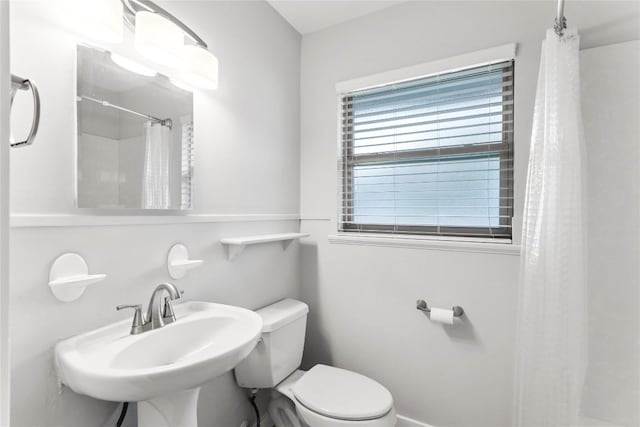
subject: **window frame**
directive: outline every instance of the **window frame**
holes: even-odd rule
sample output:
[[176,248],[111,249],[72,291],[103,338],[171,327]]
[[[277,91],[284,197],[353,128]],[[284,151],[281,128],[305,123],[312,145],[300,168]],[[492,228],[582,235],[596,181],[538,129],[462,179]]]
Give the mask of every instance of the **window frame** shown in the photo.
[[[340,145],[339,168],[340,196],[338,214],[338,231],[348,233],[360,233],[383,234],[391,236],[404,235],[423,237],[429,236],[485,240],[489,238],[497,241],[510,243],[513,239],[514,205],[514,186],[515,172],[514,164],[515,82],[515,45],[508,45],[513,47],[514,55],[506,59],[499,59],[480,64],[461,66],[453,70],[434,73],[442,75],[502,62],[510,62],[512,71],[511,94],[506,93],[506,86],[503,86],[502,103],[511,101],[512,107],[502,113],[502,141],[498,143],[482,144],[472,144],[461,146],[426,148],[417,150],[355,155],[353,135],[353,93],[360,90],[342,91],[339,96],[339,125]],[[453,160],[465,157],[487,156],[492,154],[498,155],[500,167],[499,217],[500,225],[496,227],[448,226],[432,225],[410,225],[355,223],[354,218],[353,190],[355,186],[353,168],[359,165],[369,165],[377,163],[396,163],[409,160],[423,161],[449,159]],[[389,87],[399,82],[397,81],[378,82],[375,88]],[[428,76],[422,75],[411,78],[405,78],[403,82],[422,79]]]

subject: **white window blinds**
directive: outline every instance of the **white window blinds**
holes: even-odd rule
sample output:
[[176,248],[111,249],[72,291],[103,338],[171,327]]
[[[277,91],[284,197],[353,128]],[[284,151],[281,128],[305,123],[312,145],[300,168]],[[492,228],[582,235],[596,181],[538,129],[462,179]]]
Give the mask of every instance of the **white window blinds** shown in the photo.
[[193,120],[190,115],[181,117],[181,209],[192,209],[192,191],[193,163],[194,159],[193,154],[194,147],[193,140]]
[[513,210],[513,95],[514,70],[513,60],[384,86],[341,94],[341,118],[340,183],[339,194],[341,201],[339,216],[340,231],[352,232],[418,234],[510,239]]

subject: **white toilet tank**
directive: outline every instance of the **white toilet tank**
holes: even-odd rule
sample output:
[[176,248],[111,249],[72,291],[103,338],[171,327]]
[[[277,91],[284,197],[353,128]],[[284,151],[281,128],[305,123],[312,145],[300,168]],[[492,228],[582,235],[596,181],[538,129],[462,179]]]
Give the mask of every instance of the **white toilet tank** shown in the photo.
[[304,303],[293,299],[285,299],[256,311],[263,318],[263,329],[262,338],[251,353],[235,367],[235,375],[237,384],[246,388],[273,388],[300,366],[303,353],[308,306]]

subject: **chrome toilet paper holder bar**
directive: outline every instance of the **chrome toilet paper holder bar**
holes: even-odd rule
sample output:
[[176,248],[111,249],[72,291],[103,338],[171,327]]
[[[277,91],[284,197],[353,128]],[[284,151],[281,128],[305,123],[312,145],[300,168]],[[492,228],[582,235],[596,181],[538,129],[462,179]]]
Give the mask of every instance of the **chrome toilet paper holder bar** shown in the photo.
[[[428,306],[426,301],[425,300],[419,299],[416,303],[416,309],[429,313],[431,312],[431,310]],[[453,306],[452,308],[454,317],[461,317],[464,313],[464,309],[460,306]]]

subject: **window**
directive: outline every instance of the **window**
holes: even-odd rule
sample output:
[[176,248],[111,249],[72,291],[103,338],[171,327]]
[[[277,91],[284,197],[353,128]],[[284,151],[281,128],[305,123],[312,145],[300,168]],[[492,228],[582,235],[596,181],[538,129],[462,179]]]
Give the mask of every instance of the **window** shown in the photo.
[[181,209],[192,209],[192,181],[194,165],[194,157],[193,153],[194,149],[193,126],[193,117],[190,115],[180,117],[181,127],[181,205]]
[[339,228],[344,232],[389,233],[510,239],[513,210],[513,60],[368,89],[340,94],[341,104],[340,196]]

